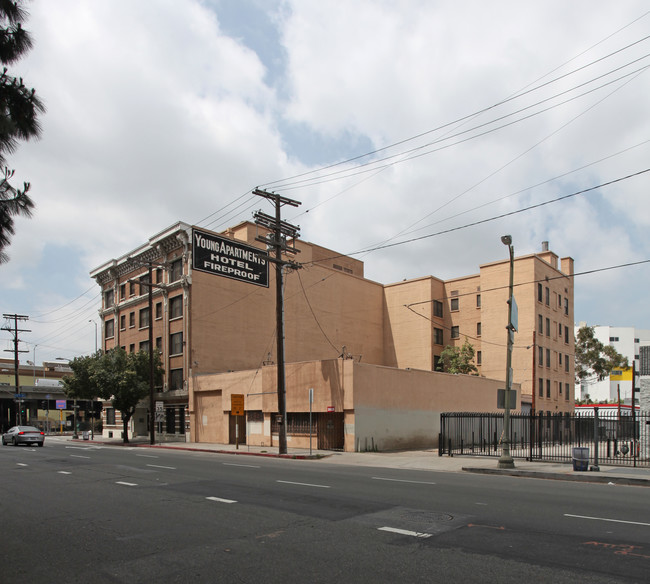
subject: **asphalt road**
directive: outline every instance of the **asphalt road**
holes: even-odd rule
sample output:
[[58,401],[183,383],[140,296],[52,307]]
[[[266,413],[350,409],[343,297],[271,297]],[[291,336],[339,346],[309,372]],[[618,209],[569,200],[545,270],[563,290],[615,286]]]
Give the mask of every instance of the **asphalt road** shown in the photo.
[[647,582],[650,565],[650,511],[647,488],[564,482],[521,478],[327,464],[324,460],[294,460],[182,451],[85,445],[49,438],[43,448],[0,447],[2,550],[0,583],[49,582],[83,583],[196,582],[272,583],[279,582],[505,582]]

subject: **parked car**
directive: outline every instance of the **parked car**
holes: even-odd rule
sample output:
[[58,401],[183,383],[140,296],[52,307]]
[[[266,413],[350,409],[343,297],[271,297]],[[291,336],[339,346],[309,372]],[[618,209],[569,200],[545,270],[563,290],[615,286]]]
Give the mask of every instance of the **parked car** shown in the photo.
[[45,437],[44,432],[32,426],[14,426],[2,435],[2,446],[6,445],[10,443],[15,446],[19,444],[27,444],[29,445],[36,444],[40,447],[43,447]]

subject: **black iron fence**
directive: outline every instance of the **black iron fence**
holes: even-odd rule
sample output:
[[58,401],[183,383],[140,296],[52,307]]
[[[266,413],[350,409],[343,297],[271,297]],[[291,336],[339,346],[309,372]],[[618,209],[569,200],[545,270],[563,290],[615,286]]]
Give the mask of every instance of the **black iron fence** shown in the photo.
[[[533,414],[510,413],[510,452],[513,458],[524,458],[530,460],[570,462],[574,455],[574,447],[589,448],[590,464],[601,464],[650,467],[650,411],[638,412],[634,415],[622,415],[617,411],[604,413],[595,411],[594,415],[556,414],[541,413]],[[501,455],[504,432],[504,413],[441,413],[441,430],[439,438],[439,455],[475,455],[497,457]]]

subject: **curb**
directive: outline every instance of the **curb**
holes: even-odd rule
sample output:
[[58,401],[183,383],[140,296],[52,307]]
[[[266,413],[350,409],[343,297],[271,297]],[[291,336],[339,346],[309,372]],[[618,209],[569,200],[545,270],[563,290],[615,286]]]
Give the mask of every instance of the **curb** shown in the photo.
[[583,482],[630,486],[637,486],[650,487],[650,479],[623,477],[614,477],[610,475],[601,475],[593,473],[582,475],[533,471],[483,468],[462,467],[463,471],[479,474],[504,475],[508,476],[568,481],[577,482]]

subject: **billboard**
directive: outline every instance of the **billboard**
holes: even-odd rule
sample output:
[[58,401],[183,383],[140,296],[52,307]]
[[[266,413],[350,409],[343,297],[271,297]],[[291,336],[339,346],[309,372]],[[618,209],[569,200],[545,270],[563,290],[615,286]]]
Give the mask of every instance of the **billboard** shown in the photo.
[[192,247],[193,269],[265,287],[269,286],[268,263],[265,252],[259,249],[240,242],[196,229],[193,229],[192,238]]

